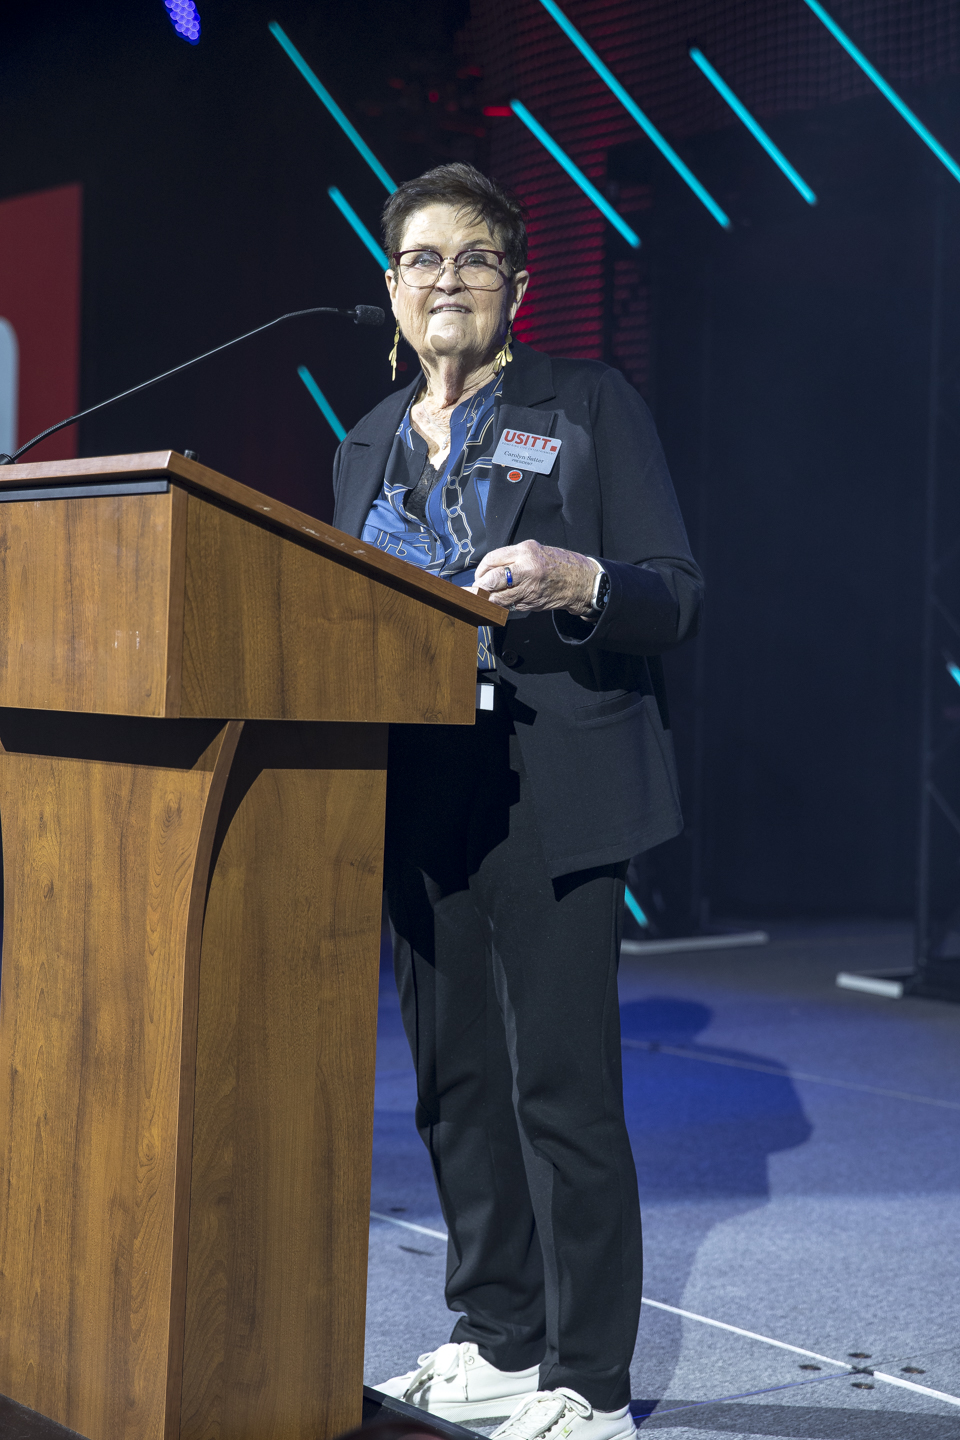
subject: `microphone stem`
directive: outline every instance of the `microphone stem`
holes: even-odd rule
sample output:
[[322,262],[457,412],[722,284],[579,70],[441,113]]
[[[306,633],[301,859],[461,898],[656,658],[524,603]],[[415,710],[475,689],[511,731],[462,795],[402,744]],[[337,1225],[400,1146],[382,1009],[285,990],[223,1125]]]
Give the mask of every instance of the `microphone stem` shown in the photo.
[[170,377],[183,370],[288,319],[319,313],[339,314],[351,317],[354,312],[333,307],[316,307],[285,314],[228,341],[167,371],[61,421],[45,430],[16,450],[12,455],[0,457],[0,465],[8,465],[16,462],[20,456],[51,435],[79,420]]

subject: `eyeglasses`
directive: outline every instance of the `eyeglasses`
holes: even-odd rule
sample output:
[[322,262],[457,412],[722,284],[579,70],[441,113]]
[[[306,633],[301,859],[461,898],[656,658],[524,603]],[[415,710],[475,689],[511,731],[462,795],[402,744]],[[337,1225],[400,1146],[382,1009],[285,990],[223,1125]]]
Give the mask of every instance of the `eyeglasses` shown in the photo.
[[486,290],[498,288],[502,280],[508,278],[501,269],[506,253],[482,248],[465,250],[452,257],[443,257],[434,250],[413,249],[394,253],[392,257],[404,282],[414,288],[429,288],[436,284],[448,260],[452,261],[455,275],[466,288],[473,290]]

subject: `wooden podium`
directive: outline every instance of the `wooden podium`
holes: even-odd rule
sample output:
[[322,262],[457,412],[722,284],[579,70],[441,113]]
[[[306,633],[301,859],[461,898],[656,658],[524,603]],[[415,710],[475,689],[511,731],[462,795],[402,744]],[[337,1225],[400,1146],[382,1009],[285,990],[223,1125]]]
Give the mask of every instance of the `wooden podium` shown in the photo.
[[360,1422],[388,722],[472,724],[475,715],[476,625],[503,623],[501,609],[169,451],[0,469],[0,791],[5,909],[0,1030],[0,1392],[92,1440],[322,1440]]

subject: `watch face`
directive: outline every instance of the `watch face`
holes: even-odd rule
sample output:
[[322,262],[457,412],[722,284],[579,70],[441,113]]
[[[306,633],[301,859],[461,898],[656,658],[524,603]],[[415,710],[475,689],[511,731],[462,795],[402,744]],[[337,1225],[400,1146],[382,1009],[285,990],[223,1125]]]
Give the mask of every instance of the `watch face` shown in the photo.
[[608,600],[611,586],[609,575],[604,573],[601,578],[599,583],[596,604],[598,609],[604,609]]

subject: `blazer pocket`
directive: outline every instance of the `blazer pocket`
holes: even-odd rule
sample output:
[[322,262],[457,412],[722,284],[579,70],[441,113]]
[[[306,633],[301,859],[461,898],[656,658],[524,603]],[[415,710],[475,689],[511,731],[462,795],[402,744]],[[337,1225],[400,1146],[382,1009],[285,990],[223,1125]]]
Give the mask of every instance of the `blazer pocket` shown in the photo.
[[578,706],[573,713],[574,722],[578,728],[591,728],[602,725],[606,722],[621,719],[633,711],[640,712],[647,697],[639,691],[630,691],[591,704]]

